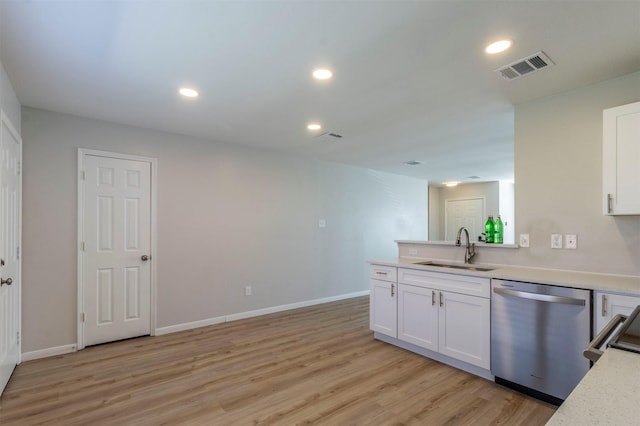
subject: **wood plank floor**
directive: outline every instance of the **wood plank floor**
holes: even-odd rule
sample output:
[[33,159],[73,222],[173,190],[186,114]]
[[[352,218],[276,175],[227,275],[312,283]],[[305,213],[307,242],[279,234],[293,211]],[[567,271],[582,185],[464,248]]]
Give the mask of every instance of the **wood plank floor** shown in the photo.
[[283,425],[306,424],[339,425],[492,425],[542,425],[553,415],[554,407],[487,381],[376,340],[368,329],[368,297],[363,297],[155,337],[146,337],[88,348],[76,353],[27,362],[18,366],[0,401],[0,424],[5,426],[46,424],[75,425],[238,425],[266,424]]

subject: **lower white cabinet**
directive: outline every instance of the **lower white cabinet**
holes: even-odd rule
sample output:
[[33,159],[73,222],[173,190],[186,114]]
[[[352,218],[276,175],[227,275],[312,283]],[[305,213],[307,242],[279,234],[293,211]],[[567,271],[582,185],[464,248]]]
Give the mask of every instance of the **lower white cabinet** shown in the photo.
[[400,284],[398,288],[398,338],[402,340],[433,351],[438,351],[438,319],[437,290],[409,285]]
[[438,352],[460,360],[490,370],[490,300],[478,297],[448,292],[439,292],[443,302],[439,312],[439,345]]
[[370,279],[370,329],[376,332],[384,334],[394,338],[397,337],[397,284],[392,281],[386,281],[375,279]]
[[413,285],[398,284],[398,339],[486,369],[490,369],[490,299]]
[[601,292],[595,292],[595,311],[594,315],[595,319],[595,331],[594,335],[597,335],[611,320],[617,314],[629,315],[636,306],[640,305],[640,296],[636,296],[616,294]]
[[488,373],[490,366],[490,278],[406,268],[398,268],[385,265],[370,264],[370,327],[380,339],[455,366],[459,368]]

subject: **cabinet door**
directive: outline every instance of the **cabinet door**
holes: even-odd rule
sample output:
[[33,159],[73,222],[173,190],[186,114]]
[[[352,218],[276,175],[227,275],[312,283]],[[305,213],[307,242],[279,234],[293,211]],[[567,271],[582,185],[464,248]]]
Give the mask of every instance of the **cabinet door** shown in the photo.
[[640,215],[640,168],[640,106],[640,102],[604,110],[603,115],[603,180],[604,202],[604,214],[621,215]]
[[396,284],[392,282],[383,281],[372,279],[370,282],[370,329],[377,332],[393,337],[397,337],[397,293]]
[[440,292],[438,301],[440,305],[439,314],[439,352],[443,354],[486,369],[490,369],[490,300],[483,298],[447,292]]
[[432,289],[407,285],[398,284],[398,339],[405,341],[430,350],[438,351],[438,320],[437,291]]
[[594,336],[598,334],[611,320],[617,314],[629,315],[636,306],[640,305],[640,297],[636,296],[632,296],[612,294],[597,292],[596,297],[595,326],[595,331]]

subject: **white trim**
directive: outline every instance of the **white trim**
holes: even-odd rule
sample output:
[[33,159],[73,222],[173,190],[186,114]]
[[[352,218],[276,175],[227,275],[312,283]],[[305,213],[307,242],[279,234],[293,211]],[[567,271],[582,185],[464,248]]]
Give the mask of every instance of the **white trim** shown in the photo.
[[70,344],[61,346],[48,348],[39,350],[22,353],[22,361],[29,361],[48,357],[61,355],[71,353],[76,351],[76,344]]
[[17,246],[20,251],[20,255],[18,259],[17,274],[14,280],[18,288],[17,293],[18,304],[16,316],[17,326],[20,337],[18,344],[18,357],[17,362],[19,365],[22,361],[21,351],[23,338],[22,327],[22,261],[23,257],[22,234],[22,217],[23,213],[22,204],[22,188],[24,168],[23,159],[23,142],[21,136],[3,109],[0,109],[0,127],[3,122],[12,136],[19,144],[18,155],[20,165],[19,168],[17,195],[18,210],[17,224],[18,228],[17,233]]
[[150,163],[151,167],[151,220],[151,244],[150,255],[152,259],[150,265],[151,269],[150,310],[150,335],[156,335],[157,313],[157,269],[158,261],[157,238],[157,190],[158,162],[156,158],[109,152],[82,148],[78,148],[77,179],[78,184],[77,237],[77,337],[77,350],[84,349],[84,324],[80,319],[84,309],[84,296],[82,279],[83,275],[83,251],[81,247],[84,237],[83,233],[84,227],[83,221],[84,215],[84,181],[83,177],[84,167],[84,159],[86,155],[98,156],[117,159],[138,161]]
[[369,295],[369,290],[322,298],[282,305],[256,310],[243,312],[191,322],[179,324],[171,326],[163,327],[156,329],[156,336],[212,325],[259,316],[305,307],[347,299],[352,298]]

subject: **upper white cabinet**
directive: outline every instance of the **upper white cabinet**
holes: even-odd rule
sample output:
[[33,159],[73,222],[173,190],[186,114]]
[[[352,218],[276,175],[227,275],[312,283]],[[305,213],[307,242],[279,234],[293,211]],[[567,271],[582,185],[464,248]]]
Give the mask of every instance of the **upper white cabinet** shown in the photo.
[[605,215],[640,215],[640,101],[630,104],[604,110],[603,115],[603,209]]

